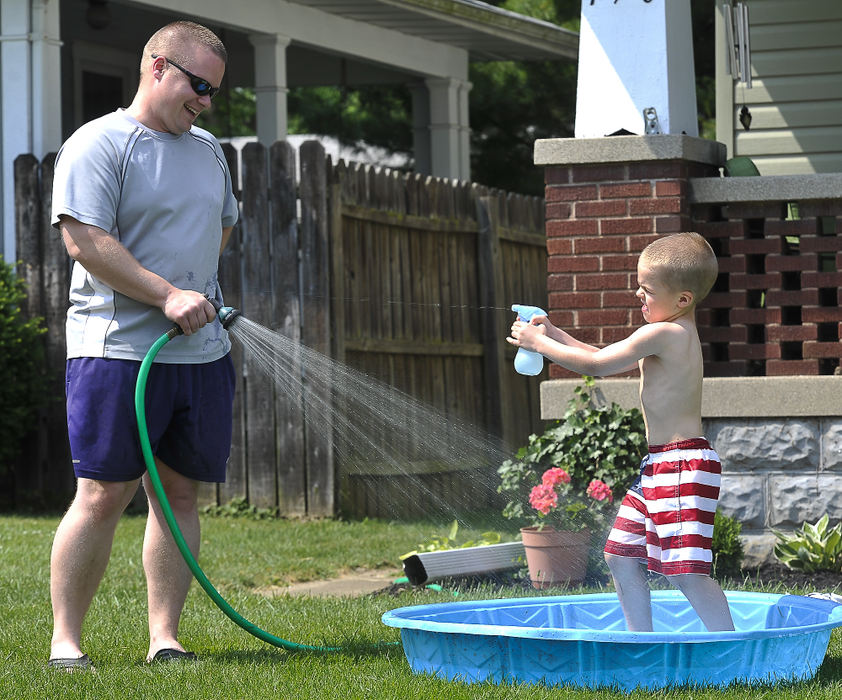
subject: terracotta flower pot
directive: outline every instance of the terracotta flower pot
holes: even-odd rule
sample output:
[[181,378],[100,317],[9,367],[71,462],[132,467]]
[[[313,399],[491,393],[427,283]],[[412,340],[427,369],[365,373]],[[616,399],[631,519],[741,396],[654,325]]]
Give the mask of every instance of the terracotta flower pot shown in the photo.
[[586,573],[591,533],[586,530],[578,532],[558,531],[546,526],[541,531],[535,527],[521,529],[530,578],[534,587],[540,589],[552,586],[570,586],[580,584],[584,579]]

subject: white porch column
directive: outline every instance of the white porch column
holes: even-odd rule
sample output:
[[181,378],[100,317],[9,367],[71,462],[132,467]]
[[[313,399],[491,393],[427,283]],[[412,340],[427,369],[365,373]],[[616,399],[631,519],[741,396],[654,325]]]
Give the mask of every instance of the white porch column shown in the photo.
[[62,140],[61,113],[61,90],[60,33],[59,10],[60,0],[32,0],[32,29],[31,44],[32,66],[32,151],[39,158],[60,147]]
[[57,150],[61,144],[61,104],[59,14],[59,0],[3,0],[0,4],[0,186],[2,190],[2,218],[0,218],[1,249],[6,261],[14,262],[16,258],[15,242],[14,161],[19,154],[32,153],[39,159],[51,151]]
[[648,133],[642,110],[652,107],[656,110],[661,133],[698,135],[690,0],[652,0],[619,3],[601,0],[582,4],[575,131],[576,138],[599,138],[623,129],[639,135]]
[[467,95],[471,85],[465,81],[451,78],[430,78],[425,80],[429,93],[430,134],[431,154],[431,174],[437,177],[460,179],[470,179],[469,144],[469,129],[467,111]]
[[412,99],[413,145],[414,168],[416,172],[425,175],[432,174],[431,142],[430,127],[430,101],[428,87],[421,82],[410,85]]
[[465,81],[461,81],[459,89],[459,109],[460,113],[459,124],[460,166],[460,179],[466,181],[470,181],[471,177],[470,146],[470,137],[471,133],[469,115],[470,111],[469,106],[469,95],[472,88],[472,83]]
[[278,34],[252,34],[249,38],[255,49],[255,80],[257,135],[259,141],[268,147],[276,141],[286,138],[288,129],[287,94],[286,48],[291,42],[291,38]]

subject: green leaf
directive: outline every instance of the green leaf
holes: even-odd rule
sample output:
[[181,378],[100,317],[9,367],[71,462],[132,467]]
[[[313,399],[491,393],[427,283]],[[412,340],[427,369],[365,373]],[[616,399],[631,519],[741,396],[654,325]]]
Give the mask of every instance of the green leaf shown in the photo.
[[842,558],[842,522],[828,530],[829,518],[826,514],[814,524],[804,522],[799,530],[789,535],[773,530],[777,540],[774,548],[775,556],[783,563],[791,568],[797,568],[809,572],[824,570],[839,571]]

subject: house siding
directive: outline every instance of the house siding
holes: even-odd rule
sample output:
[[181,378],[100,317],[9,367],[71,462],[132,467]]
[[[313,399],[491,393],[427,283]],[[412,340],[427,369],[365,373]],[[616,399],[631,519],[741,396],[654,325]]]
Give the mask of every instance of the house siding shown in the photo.
[[[812,0],[808,3],[795,0],[753,0],[749,2],[750,22],[752,89],[747,89],[744,83],[735,83],[725,71],[725,44],[720,25],[717,37],[718,67],[717,80],[730,87],[718,91],[731,104],[721,105],[718,117],[717,138],[728,146],[729,156],[749,156],[763,175],[786,175],[842,171],[842,4],[834,0]],[[752,114],[751,129],[746,131],[740,123],[737,115],[744,104]]]

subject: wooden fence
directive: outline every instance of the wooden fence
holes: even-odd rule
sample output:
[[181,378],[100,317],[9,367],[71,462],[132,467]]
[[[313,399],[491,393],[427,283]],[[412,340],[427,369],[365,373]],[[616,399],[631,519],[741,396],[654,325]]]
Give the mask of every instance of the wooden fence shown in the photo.
[[[286,142],[226,150],[241,207],[241,217],[221,260],[220,277],[226,304],[240,309],[246,318],[414,396],[447,416],[473,425],[512,448],[524,443],[530,433],[541,429],[538,389],[540,379],[517,376],[511,368],[513,352],[504,340],[513,315],[507,308],[514,302],[546,304],[546,252],[543,199],[494,191],[475,184],[453,182],[340,162],[334,166],[319,143],[311,140],[296,153]],[[241,498],[258,507],[278,507],[286,515],[412,516],[422,512],[410,486],[420,484],[445,499],[475,475],[457,469],[427,473],[414,469],[412,475],[351,469],[334,450],[331,426],[306,414],[313,400],[332,401],[330,388],[303,375],[303,397],[292,398],[266,378],[235,342],[233,354],[238,371],[233,445],[226,484],[203,488],[203,501],[224,503]],[[68,260],[57,233],[48,226],[53,156],[41,162],[26,154],[15,161],[19,268],[30,288],[29,313],[46,317],[49,369],[56,394],[35,428],[30,450],[19,466],[16,489],[21,494],[47,494],[47,501],[66,500],[72,490],[63,403],[64,315],[67,306]]]

